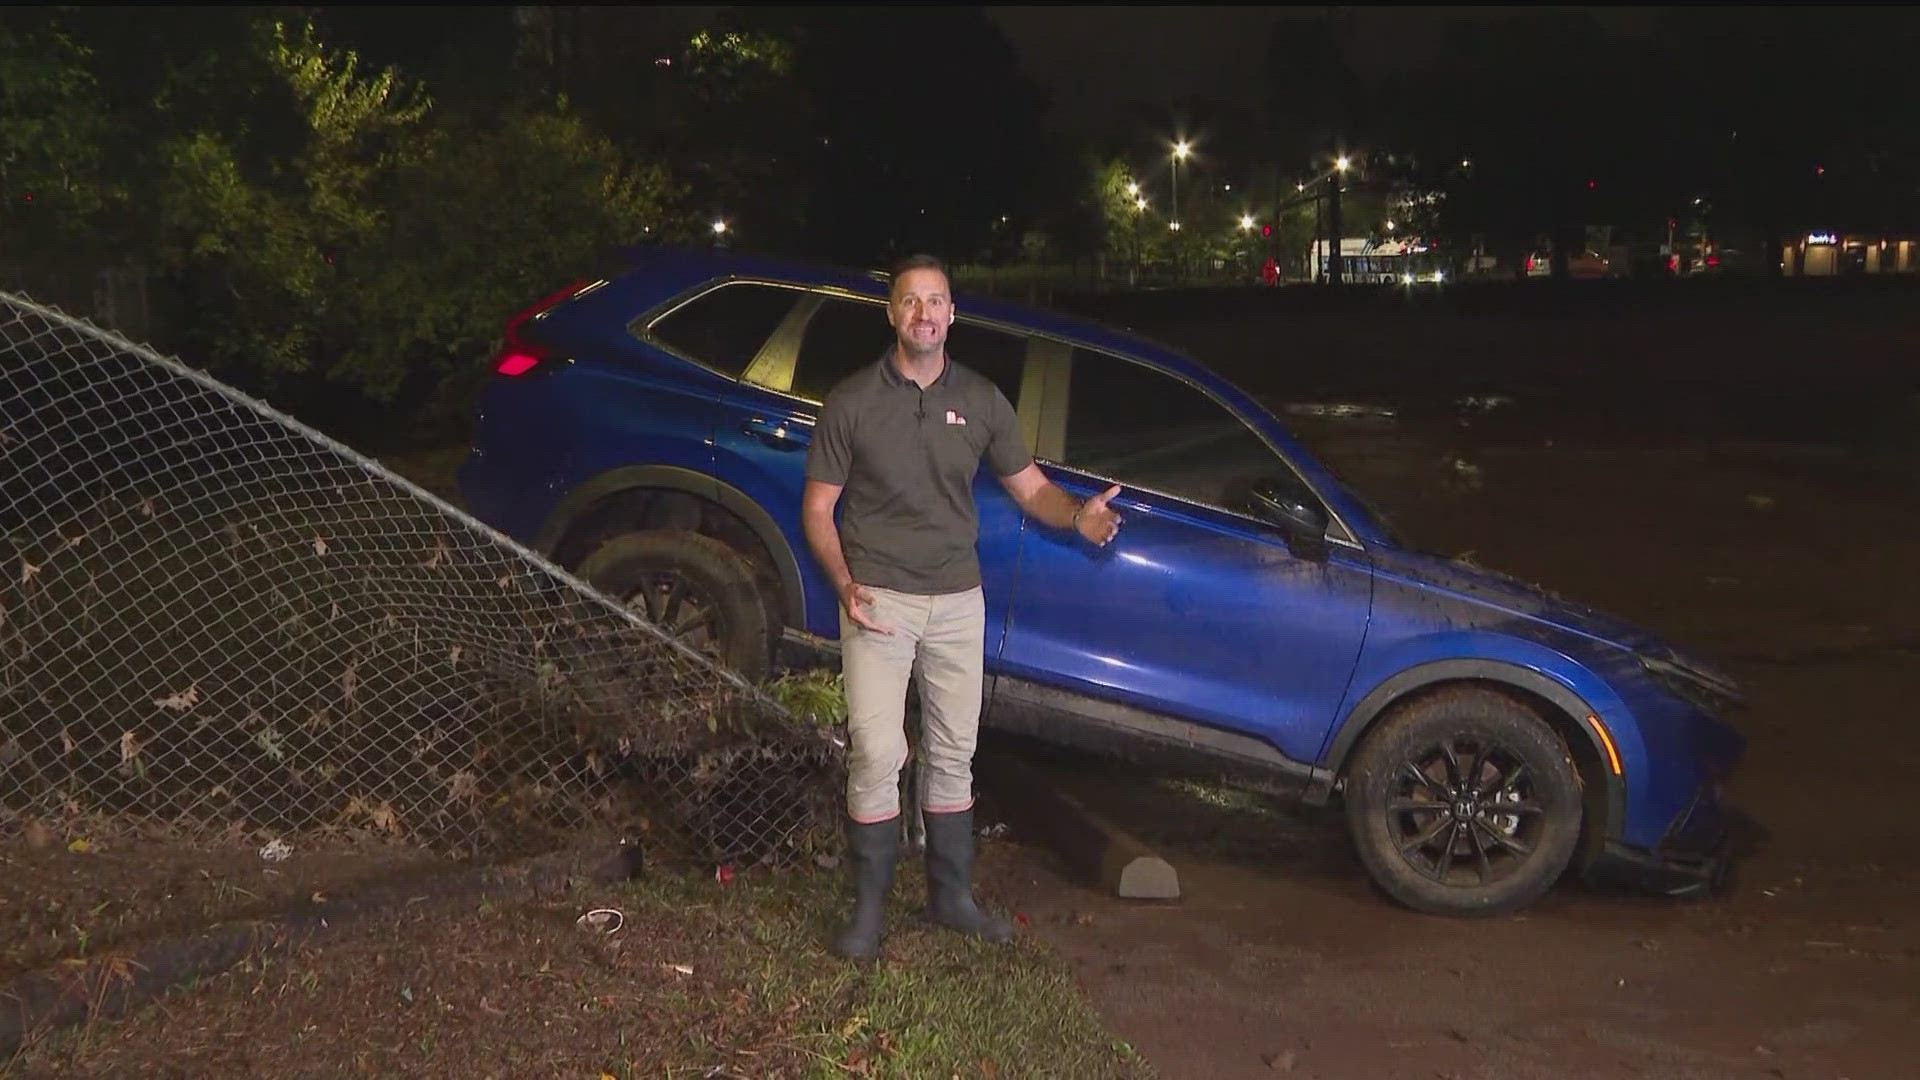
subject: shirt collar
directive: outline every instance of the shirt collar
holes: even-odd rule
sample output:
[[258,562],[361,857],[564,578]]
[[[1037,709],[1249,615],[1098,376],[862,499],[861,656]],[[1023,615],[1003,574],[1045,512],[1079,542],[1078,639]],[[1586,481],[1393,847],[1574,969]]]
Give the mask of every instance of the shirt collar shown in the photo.
[[[885,381],[891,386],[904,386],[915,385],[900,372],[894,360],[898,344],[886,348],[879,360]],[[954,363],[949,353],[946,357],[941,373],[930,386],[949,386],[954,367]]]

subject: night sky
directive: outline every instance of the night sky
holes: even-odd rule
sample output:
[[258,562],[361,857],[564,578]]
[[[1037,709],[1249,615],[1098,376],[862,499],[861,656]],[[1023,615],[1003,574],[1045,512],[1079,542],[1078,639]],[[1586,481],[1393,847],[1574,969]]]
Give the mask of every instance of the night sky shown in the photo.
[[[1290,19],[1310,19],[1330,9],[1322,7],[1230,7],[1200,5],[1120,7],[988,7],[988,15],[1006,33],[1029,71],[1055,99],[1048,119],[1060,129],[1078,133],[1098,132],[1110,122],[1116,102],[1137,101],[1148,105],[1169,106],[1200,98],[1260,107],[1267,46],[1275,24]],[[1551,7],[1524,5],[1516,7],[1367,7],[1334,9],[1351,16],[1359,33],[1346,59],[1362,77],[1378,78],[1395,71],[1419,70],[1439,41],[1443,25],[1449,17],[1537,16],[1546,11],[1587,12],[1618,33],[1650,25],[1660,8]]]

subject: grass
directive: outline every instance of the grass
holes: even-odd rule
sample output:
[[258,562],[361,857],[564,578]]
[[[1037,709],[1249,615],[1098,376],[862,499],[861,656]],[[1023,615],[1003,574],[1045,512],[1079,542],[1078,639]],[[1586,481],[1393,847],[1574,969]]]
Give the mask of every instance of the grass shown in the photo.
[[[828,954],[823,944],[847,909],[848,891],[840,874],[743,872],[722,884],[712,872],[652,870],[633,881],[578,896],[423,901],[344,926],[312,948],[250,959],[116,1023],[90,1023],[31,1043],[11,1065],[26,1074],[91,1075],[350,1075],[371,1067],[390,1075],[687,1077],[1149,1077],[1149,1067],[1101,1026],[1056,955],[1028,933],[1004,948],[972,942],[915,921],[924,886],[917,864],[902,863],[885,956],[875,963],[849,964]],[[578,927],[575,920],[594,908],[617,908],[624,920],[611,934]]]

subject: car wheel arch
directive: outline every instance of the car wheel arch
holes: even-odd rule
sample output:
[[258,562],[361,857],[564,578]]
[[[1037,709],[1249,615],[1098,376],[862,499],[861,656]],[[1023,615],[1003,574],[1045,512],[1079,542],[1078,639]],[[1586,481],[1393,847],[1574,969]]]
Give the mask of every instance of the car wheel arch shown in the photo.
[[1617,834],[1625,819],[1625,782],[1608,767],[1609,754],[1600,736],[1585,719],[1596,712],[1577,692],[1534,669],[1502,660],[1465,658],[1430,662],[1404,670],[1375,686],[1349,713],[1331,741],[1316,772],[1321,779],[1307,791],[1307,801],[1318,804],[1328,802],[1343,779],[1355,746],[1387,716],[1436,691],[1470,685],[1502,690],[1537,712],[1566,742],[1585,786],[1587,824],[1578,861],[1597,851],[1600,845]]
[[779,619],[789,626],[805,626],[805,600],[799,563],[791,546],[774,519],[747,495],[707,474],[674,466],[640,465],[611,469],[574,488],[549,516],[533,547],[564,567],[584,556],[581,545],[588,545],[609,520],[661,512],[654,501],[664,496],[675,499],[674,506],[693,508],[698,523],[681,521],[676,524],[715,536],[767,570],[778,586]]

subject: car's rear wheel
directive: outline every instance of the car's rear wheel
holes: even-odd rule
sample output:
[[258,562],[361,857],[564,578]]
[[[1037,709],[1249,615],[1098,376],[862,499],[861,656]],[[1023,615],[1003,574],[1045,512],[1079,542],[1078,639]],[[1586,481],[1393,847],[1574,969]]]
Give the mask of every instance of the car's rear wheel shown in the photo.
[[1579,772],[1563,740],[1546,720],[1510,697],[1493,690],[1463,686],[1421,698],[1379,723],[1356,752],[1345,790],[1345,807],[1356,848],[1374,879],[1392,897],[1415,910],[1442,915],[1494,915],[1518,910],[1548,891],[1565,870],[1578,845],[1583,815]]
[[752,565],[727,545],[707,536],[683,530],[653,530],[617,535],[603,542],[580,563],[576,575],[677,640],[755,682],[765,676],[770,666],[766,608],[759,594]]

